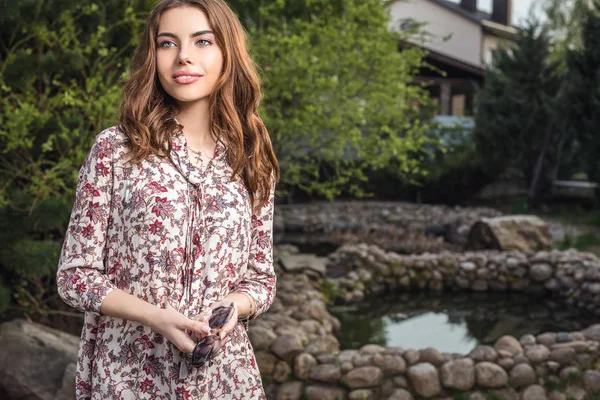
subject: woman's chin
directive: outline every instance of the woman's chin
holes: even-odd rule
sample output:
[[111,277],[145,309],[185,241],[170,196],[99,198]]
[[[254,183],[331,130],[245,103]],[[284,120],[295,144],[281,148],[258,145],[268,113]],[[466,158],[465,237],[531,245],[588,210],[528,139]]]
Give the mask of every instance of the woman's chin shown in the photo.
[[203,101],[208,101],[209,97],[208,95],[204,96],[192,95],[179,95],[175,96],[171,96],[179,103],[184,104],[188,104],[197,103]]

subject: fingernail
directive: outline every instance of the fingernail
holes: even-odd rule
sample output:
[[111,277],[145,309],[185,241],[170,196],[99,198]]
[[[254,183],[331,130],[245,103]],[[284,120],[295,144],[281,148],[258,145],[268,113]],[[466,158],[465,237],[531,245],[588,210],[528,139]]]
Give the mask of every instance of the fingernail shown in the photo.
[[212,333],[211,332],[211,328],[209,326],[205,326],[207,327],[204,327],[204,331],[208,334]]

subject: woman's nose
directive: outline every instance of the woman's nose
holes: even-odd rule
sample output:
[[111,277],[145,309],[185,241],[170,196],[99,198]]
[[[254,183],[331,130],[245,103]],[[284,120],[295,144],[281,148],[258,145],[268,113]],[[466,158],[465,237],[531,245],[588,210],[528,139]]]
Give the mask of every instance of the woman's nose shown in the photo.
[[181,64],[189,64],[191,63],[191,59],[188,52],[187,47],[181,47],[181,49],[179,52],[178,58],[178,62]]

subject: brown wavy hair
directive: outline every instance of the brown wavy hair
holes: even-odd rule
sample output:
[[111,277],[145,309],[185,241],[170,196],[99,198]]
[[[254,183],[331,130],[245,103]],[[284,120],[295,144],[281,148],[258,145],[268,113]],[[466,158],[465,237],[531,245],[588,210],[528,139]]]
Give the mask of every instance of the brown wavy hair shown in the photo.
[[211,133],[217,140],[224,139],[227,144],[227,158],[233,169],[232,179],[239,174],[249,191],[253,210],[257,210],[269,200],[270,191],[279,179],[279,167],[268,132],[258,113],[261,96],[261,86],[256,66],[248,53],[246,34],[238,18],[223,0],[160,0],[149,17],[140,43],[132,57],[130,76],[125,85],[120,118],[120,127],[128,139],[130,162],[138,163],[153,154],[162,158],[168,157],[172,147],[171,136],[183,128],[176,122],[177,108],[174,99],[164,91],[158,79],[156,61],[157,44],[156,39],[161,16],[166,10],[187,6],[197,7],[204,12],[215,34],[215,39],[223,54],[223,70],[209,98]]

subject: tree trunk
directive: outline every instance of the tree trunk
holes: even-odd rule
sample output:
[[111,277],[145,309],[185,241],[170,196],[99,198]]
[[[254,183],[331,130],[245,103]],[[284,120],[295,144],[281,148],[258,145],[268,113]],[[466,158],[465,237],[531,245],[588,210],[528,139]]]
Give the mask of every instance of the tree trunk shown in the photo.
[[[553,117],[555,114],[551,112],[546,129],[543,144],[539,154],[538,155],[530,187],[528,193],[528,204],[531,206],[535,206],[539,199],[539,181],[540,181],[544,164],[553,134],[553,130],[555,122]],[[555,104],[562,98],[565,91],[568,77],[568,74],[562,81],[554,102]]]

